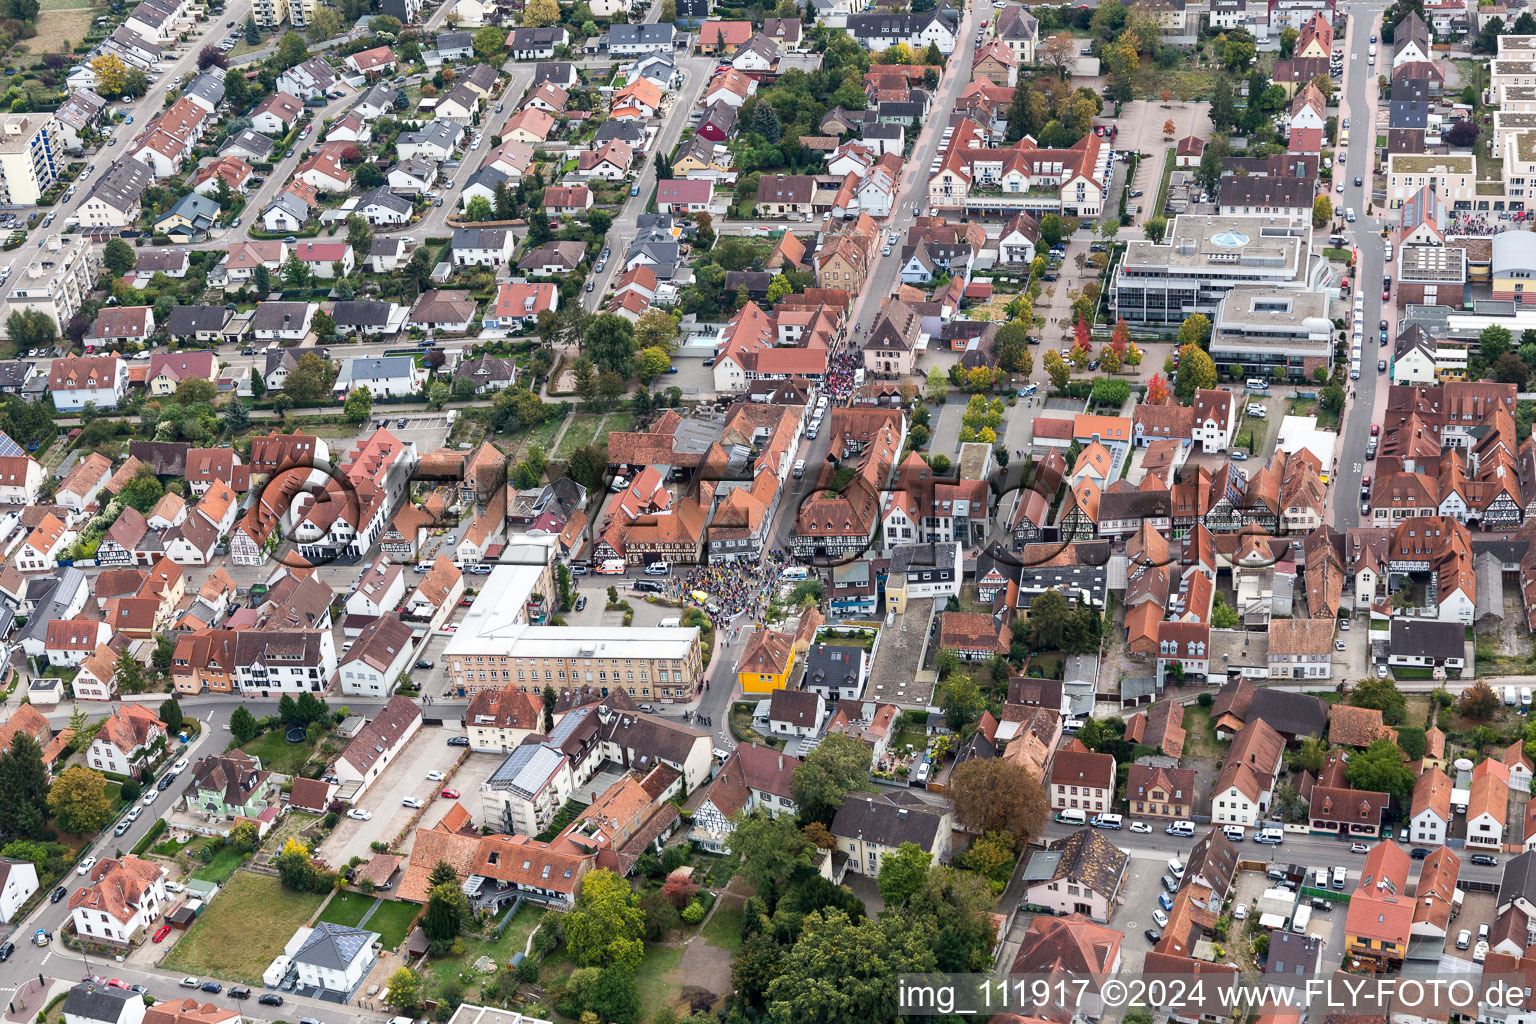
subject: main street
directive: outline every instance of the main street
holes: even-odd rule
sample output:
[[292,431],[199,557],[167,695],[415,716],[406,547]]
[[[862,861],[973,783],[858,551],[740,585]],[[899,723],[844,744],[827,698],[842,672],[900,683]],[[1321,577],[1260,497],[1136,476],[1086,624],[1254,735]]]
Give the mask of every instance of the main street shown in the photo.
[[[1388,223],[1390,211],[1381,210],[1382,218],[1371,215],[1375,157],[1377,66],[1370,63],[1371,38],[1378,33],[1382,6],[1379,0],[1350,7],[1345,46],[1345,79],[1338,124],[1350,118],[1350,146],[1346,156],[1339,150],[1334,174],[1343,176],[1345,191],[1331,193],[1347,209],[1355,209],[1358,221],[1346,227],[1360,256],[1351,274],[1355,295],[1364,296],[1364,324],[1359,381],[1344,381],[1352,392],[1343,417],[1330,484],[1334,528],[1342,531],[1360,524],[1359,493],[1367,462],[1364,457],[1373,422],[1379,422],[1378,400],[1384,408],[1387,378],[1376,370],[1377,360],[1389,355],[1389,350],[1379,347],[1377,325],[1382,318],[1388,321],[1389,337],[1395,334],[1395,321],[1390,304],[1383,303],[1379,289],[1386,273],[1381,229]],[[1391,67],[1391,46],[1377,43],[1378,66]],[[1352,323],[1353,298],[1344,321]],[[1357,176],[1363,180],[1363,186],[1354,185]]]

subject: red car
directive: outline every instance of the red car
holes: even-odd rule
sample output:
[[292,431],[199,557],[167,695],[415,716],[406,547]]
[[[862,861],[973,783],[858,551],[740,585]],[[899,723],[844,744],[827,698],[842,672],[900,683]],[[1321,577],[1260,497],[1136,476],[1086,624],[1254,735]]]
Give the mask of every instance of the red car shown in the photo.
[[170,932],[172,927],[168,924],[163,924],[154,933],[152,941],[156,943],[161,943]]
[[460,793],[456,790],[452,789],[444,789],[441,793],[441,797],[449,799],[456,799],[460,797]]
[[1380,432],[1380,424],[1372,424],[1371,431],[1371,436],[1378,436]]
[[130,986],[125,982],[119,979],[110,979],[107,984],[110,987],[127,990]]

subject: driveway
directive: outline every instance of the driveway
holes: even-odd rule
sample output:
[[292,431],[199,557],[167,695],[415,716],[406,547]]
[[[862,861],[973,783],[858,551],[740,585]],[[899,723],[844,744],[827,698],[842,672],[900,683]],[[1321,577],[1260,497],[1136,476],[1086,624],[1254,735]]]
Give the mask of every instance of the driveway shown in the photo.
[[452,733],[436,728],[425,728],[417,734],[378,780],[365,791],[357,806],[372,813],[371,821],[358,821],[344,816],[317,852],[330,864],[345,864],[354,856],[366,859],[372,854],[371,843],[378,841],[392,845],[417,811],[401,804],[402,798],[415,797],[424,801],[429,811],[437,811],[433,821],[440,819],[450,801],[439,799],[436,794],[446,785],[471,794],[472,800],[478,797],[477,787],[467,790],[455,778],[439,783],[426,778],[427,772],[435,770],[449,774],[465,748],[449,746],[445,741]]

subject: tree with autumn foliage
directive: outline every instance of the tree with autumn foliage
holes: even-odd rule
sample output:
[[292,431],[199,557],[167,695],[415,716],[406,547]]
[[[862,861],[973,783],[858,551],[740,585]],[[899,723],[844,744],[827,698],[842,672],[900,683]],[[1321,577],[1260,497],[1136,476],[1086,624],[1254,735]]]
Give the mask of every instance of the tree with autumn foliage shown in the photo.
[[1154,374],[1148,384],[1145,399],[1146,403],[1152,405],[1163,405],[1169,400],[1169,391],[1166,383],[1160,374]]
[[1119,372],[1123,365],[1121,354],[1109,343],[1101,348],[1100,355],[1101,368],[1107,373],[1113,374]]
[[1163,134],[1166,139],[1171,139],[1176,131],[1176,127],[1172,119],[1167,119],[1163,126]]
[[1057,351],[1053,349],[1045,353],[1043,365],[1050,378],[1055,389],[1060,390],[1064,389],[1070,379],[1071,370],[1067,363]]
[[1127,320],[1122,317],[1117,322],[1112,330],[1110,346],[1122,359],[1128,350],[1131,342],[1130,331]]
[[1083,371],[1091,359],[1092,353],[1091,345],[1084,341],[1076,341],[1073,346],[1067,358],[1079,372]]
[[1084,317],[1079,316],[1074,323],[1074,347],[1087,347],[1090,343],[1090,328]]

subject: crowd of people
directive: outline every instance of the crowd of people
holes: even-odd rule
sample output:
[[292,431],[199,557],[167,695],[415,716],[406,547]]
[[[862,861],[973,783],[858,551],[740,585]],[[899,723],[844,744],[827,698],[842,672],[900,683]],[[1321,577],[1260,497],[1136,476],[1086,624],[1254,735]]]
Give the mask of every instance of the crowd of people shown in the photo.
[[[789,564],[789,557],[777,548],[764,553],[760,562],[742,561],[696,566],[681,578],[674,576],[668,580],[669,596],[697,606],[703,606],[717,624],[728,623],[745,614],[760,622],[765,614],[775,586],[784,567]],[[709,599],[702,603],[694,596],[695,591]]]
[[1447,229],[1447,236],[1488,236],[1498,234],[1511,229],[1510,214],[1504,212],[1498,220],[1491,220],[1487,214],[1479,214],[1467,216],[1453,216]]
[[824,391],[831,396],[832,401],[842,405],[854,392],[854,380],[856,371],[862,367],[862,353],[856,350],[852,351],[843,350],[831,358],[825,384]]

